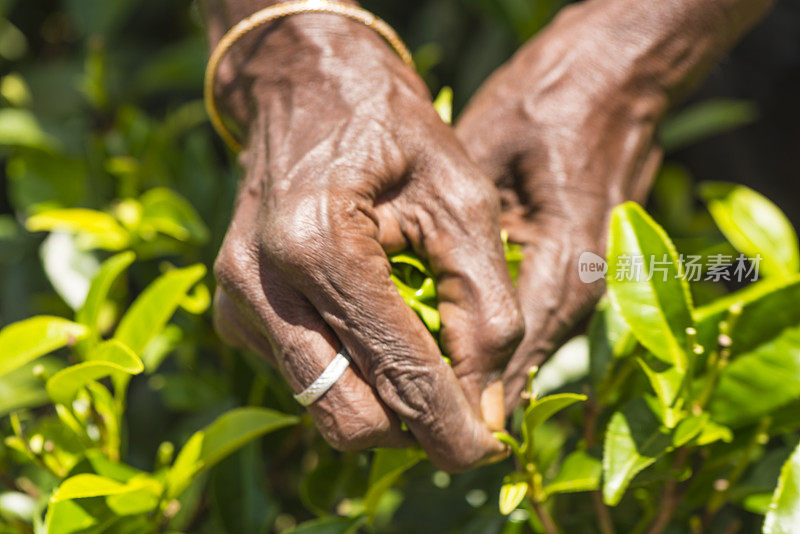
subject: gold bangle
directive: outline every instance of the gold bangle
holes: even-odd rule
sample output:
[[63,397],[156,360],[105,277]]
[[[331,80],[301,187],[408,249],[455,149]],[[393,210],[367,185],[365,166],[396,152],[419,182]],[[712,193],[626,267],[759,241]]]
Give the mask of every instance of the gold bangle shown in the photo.
[[234,43],[247,33],[269,22],[292,15],[315,12],[338,14],[366,25],[382,36],[406,64],[414,68],[414,63],[410,52],[398,35],[386,22],[367,11],[361,8],[329,0],[297,0],[274,5],[261,10],[239,22],[224,35],[210,56],[205,74],[204,85],[204,97],[206,109],[212,126],[229,147],[235,152],[239,152],[242,147],[231,132],[225,125],[217,108],[213,92],[216,74],[219,64]]

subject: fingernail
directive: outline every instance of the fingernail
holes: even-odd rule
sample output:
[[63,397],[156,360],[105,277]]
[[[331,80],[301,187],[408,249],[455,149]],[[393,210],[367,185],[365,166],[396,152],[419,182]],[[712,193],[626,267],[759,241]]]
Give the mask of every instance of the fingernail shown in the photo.
[[478,467],[488,465],[494,464],[506,459],[510,455],[511,451],[507,445],[503,444],[503,451],[497,454],[488,457],[484,459],[477,464]]
[[503,429],[505,424],[504,390],[503,383],[500,379],[489,384],[482,392],[480,404],[483,418],[490,430],[495,431],[499,431]]

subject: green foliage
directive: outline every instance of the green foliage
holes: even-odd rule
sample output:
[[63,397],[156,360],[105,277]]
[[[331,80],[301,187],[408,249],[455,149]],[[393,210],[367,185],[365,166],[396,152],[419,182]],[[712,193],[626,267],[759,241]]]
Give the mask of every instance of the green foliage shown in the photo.
[[800,447],[798,447],[782,468],[780,477],[767,513],[763,530],[764,534],[788,534],[795,532],[800,521]]
[[757,118],[758,113],[752,103],[745,101],[729,99],[715,99],[696,104],[667,119],[661,127],[660,137],[663,148],[667,151],[677,150],[709,136],[728,131],[752,122]]
[[741,252],[749,257],[761,257],[763,274],[771,276],[786,276],[797,273],[800,268],[800,251],[796,232],[784,214],[773,204],[763,196],[744,186],[721,183],[704,183],[701,192],[708,205],[708,208],[720,229],[730,242]]
[[[498,439],[510,447],[510,459],[457,476],[434,470],[418,448],[342,453],[330,450],[298,407],[280,376],[250,354],[228,348],[213,334],[207,273],[226,228],[236,184],[234,167],[208,127],[199,93],[207,49],[192,15],[180,3],[64,0],[45,21],[28,2],[0,2],[0,57],[9,66],[0,80],[0,154],[7,178],[0,224],[0,482],[0,533],[172,533],[519,532],[646,532],[666,512],[669,531],[726,532],[735,524],[745,531],[795,532],[800,511],[797,494],[800,387],[800,258],[796,233],[780,210],[758,193],[734,184],[706,183],[698,191],[708,209],[698,204],[688,172],[670,163],[661,170],[650,214],[631,202],[613,210],[608,241],[608,292],[594,312],[587,335],[588,365],[546,389],[532,370],[522,404]],[[436,98],[436,108],[448,123],[481,79],[556,13],[561,1],[460,0],[426,3],[406,29],[424,78],[437,90],[439,77],[454,83]],[[668,151],[754,120],[756,110],[746,101],[709,101],[679,112],[662,125],[661,140]],[[436,339],[441,328],[435,277],[424,258],[405,252],[390,256],[392,281]],[[684,281],[681,254],[760,254],[763,279],[731,293],[723,284]],[[654,256],[659,270],[644,262],[640,279],[617,278],[620,262],[635,255]],[[510,274],[516,280],[523,250],[503,237]],[[400,4],[377,1],[375,11],[392,19]],[[169,37],[152,39],[158,21],[170,21]]]

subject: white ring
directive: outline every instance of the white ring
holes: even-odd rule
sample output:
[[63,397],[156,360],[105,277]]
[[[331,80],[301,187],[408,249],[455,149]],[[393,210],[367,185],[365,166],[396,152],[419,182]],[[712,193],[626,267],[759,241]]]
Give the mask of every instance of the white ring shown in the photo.
[[308,406],[316,401],[330,389],[343,374],[346,370],[350,363],[350,356],[345,347],[343,346],[335,357],[317,379],[303,391],[294,395],[295,400],[303,406]]

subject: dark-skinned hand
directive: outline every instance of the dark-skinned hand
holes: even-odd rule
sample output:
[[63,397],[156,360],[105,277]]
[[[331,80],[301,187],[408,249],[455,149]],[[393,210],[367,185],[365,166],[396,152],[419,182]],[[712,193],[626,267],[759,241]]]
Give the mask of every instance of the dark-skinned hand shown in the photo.
[[[250,52],[240,50],[223,70],[219,94],[232,116],[240,118],[246,147],[240,157],[244,173],[232,221],[214,268],[219,283],[215,321],[222,336],[275,362],[295,393],[304,389],[319,376],[343,344],[355,360],[345,374],[309,411],[323,436],[335,447],[346,450],[420,443],[436,466],[453,472],[505,455],[505,449],[490,433],[504,424],[501,373],[523,334],[523,322],[503,256],[500,237],[498,192],[468,158],[452,130],[437,116],[423,82],[371,29],[334,15],[307,14],[288,18],[256,38]],[[443,346],[453,365],[444,362],[436,342],[391,283],[387,252],[410,248],[428,260],[438,280]]]
[[469,154],[498,186],[502,201],[501,226],[508,231],[510,239],[525,246],[518,287],[526,325],[525,336],[504,374],[507,411],[518,405],[529,367],[540,364],[555,351],[593,307],[604,288],[602,280],[587,285],[578,278],[578,260],[585,250],[604,257],[608,216],[611,208],[628,199],[643,202],[661,162],[661,153],[657,141],[657,126],[670,104],[690,90],[720,56],[772,3],[768,0],[683,0],[667,2],[643,2],[639,0],[591,0],[570,6],[485,82],[456,124],[457,133]]

